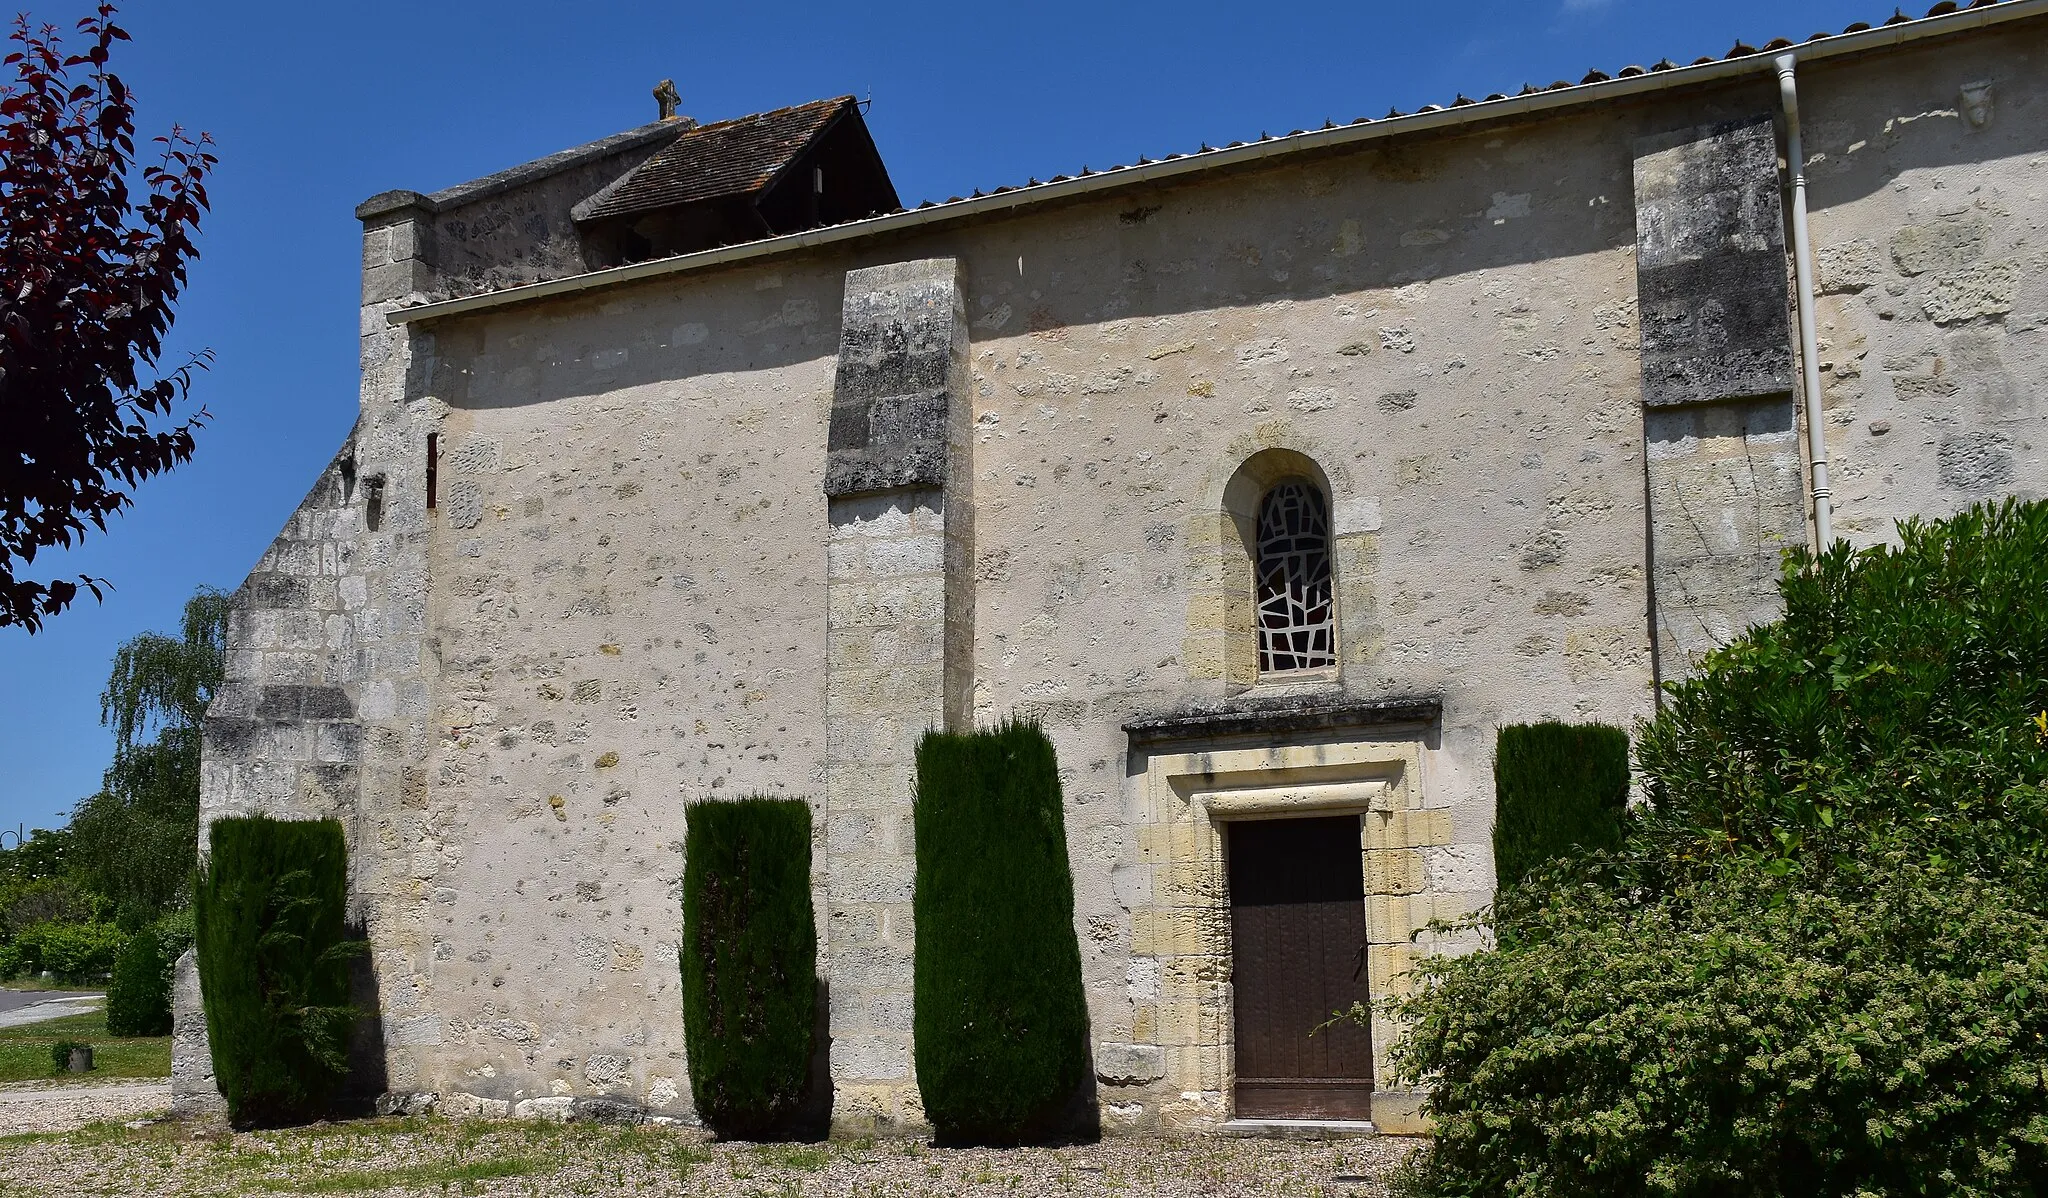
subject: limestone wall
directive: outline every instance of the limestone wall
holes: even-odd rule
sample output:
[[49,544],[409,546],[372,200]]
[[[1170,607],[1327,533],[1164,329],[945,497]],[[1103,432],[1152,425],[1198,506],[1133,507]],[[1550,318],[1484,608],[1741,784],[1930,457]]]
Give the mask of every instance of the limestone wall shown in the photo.
[[[1219,821],[1261,802],[1244,788],[1312,781],[1323,803],[1365,813],[1374,990],[1397,990],[1423,924],[1489,899],[1493,729],[1544,716],[1628,724],[1652,711],[1654,678],[1769,613],[1768,568],[1805,519],[1793,399],[1697,396],[1646,421],[1638,313],[1637,141],[1772,110],[1773,80],[1757,79],[1138,190],[1049,209],[394,329],[383,312],[444,288],[422,232],[432,213],[392,210],[366,229],[364,418],[355,437],[356,473],[385,479],[379,530],[368,529],[360,496],[310,502],[263,572],[329,576],[292,538],[326,538],[343,580],[281,595],[291,615],[238,615],[233,680],[283,683],[284,635],[344,639],[309,660],[360,726],[353,831],[393,1089],[433,1091],[455,1112],[560,1114],[581,1101],[690,1116],[675,959],[684,807],[759,790],[819,802],[817,897],[832,998],[844,1125],[916,1127],[915,1087],[903,1075],[904,988],[858,972],[908,961],[906,762],[920,722],[1040,718],[1060,752],[1100,1094],[1111,1130],[1211,1128],[1229,1112],[1228,941],[1219,941]],[[1822,256],[1824,372],[1842,531],[1874,540],[1893,517],[2041,487],[2041,121],[2033,119],[2043,38],[2034,32],[1819,68],[1802,77]],[[855,451],[840,416],[920,412],[910,387],[835,398],[849,271],[942,260],[958,273],[972,418],[945,469],[828,491],[828,451]],[[1283,468],[1325,483],[1333,508],[1340,667],[1274,685],[1251,665],[1238,489]],[[1136,749],[1124,726],[1182,713],[1288,708],[1349,712],[1298,736],[1255,730]],[[306,763],[286,730],[278,748],[208,756],[208,811],[226,810],[243,779]],[[1410,1127],[1416,1097],[1389,1091],[1375,1118]],[[1988,120],[1972,121],[1961,88],[1987,79]],[[427,508],[427,435],[436,437],[435,507]],[[1357,714],[1402,696],[1399,719]],[[294,788],[285,808],[329,811]]]
[[[1438,913],[1456,915],[1490,894],[1490,755],[1495,724],[1550,715],[1629,723],[1649,709],[1642,470],[1628,184],[1629,119],[1609,118],[1398,149],[1151,195],[991,229],[968,259],[977,389],[978,596],[977,713],[1032,712],[1048,724],[1066,773],[1079,922],[1099,1056],[1128,1056],[1125,1044],[1228,1048],[1227,995],[1173,1001],[1159,986],[1189,946],[1172,942],[1171,860],[1133,831],[1150,820],[1141,759],[1128,758],[1122,724],[1143,716],[1276,694],[1329,697],[1440,694],[1443,724],[1417,748],[1414,805],[1442,816],[1446,833],[1420,856]],[[1270,448],[1301,454],[1327,476],[1336,522],[1340,676],[1249,691],[1228,658],[1250,652],[1249,627],[1232,630],[1216,582],[1237,545],[1224,517],[1224,491],[1243,463]],[[1217,1082],[1191,1087],[1162,1060],[1150,1076],[1125,1070],[1103,1088],[1110,1125],[1202,1127],[1225,1114]]]
[[672,1115],[690,1111],[676,960],[685,804],[758,792],[824,799],[827,532],[822,480],[838,306],[821,273],[795,280],[766,273],[728,276],[680,293],[649,291],[443,330],[422,389],[440,405],[438,503],[429,525],[429,646],[435,665],[430,739],[415,811],[423,883],[408,969],[419,1025],[414,1087],[504,1104],[617,1096]]
[[2048,149],[2048,88],[2038,64],[2048,59],[2048,32],[2033,23],[1990,38],[1890,55],[1879,70],[1850,64],[1813,69],[1802,76],[1818,277],[1822,375],[1838,534],[1860,544],[1892,539],[1894,520],[1910,515],[1943,516],[1989,496],[2048,494]]

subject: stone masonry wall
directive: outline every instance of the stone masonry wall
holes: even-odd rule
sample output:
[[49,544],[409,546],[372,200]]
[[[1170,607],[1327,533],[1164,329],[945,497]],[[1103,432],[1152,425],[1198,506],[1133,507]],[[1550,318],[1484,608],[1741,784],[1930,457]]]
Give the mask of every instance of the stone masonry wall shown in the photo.
[[1643,315],[1643,398],[1651,551],[1651,599],[1659,675],[1682,678],[1701,656],[1782,610],[1777,590],[1781,554],[1804,539],[1804,490],[1795,396],[1791,298],[1775,119],[1765,109],[1745,119],[1638,139],[1634,163],[1638,302]]
[[959,730],[967,725],[973,630],[972,537],[967,330],[957,261],[946,258],[905,262],[847,273],[824,489],[828,501],[826,715],[828,753],[822,882],[835,1127],[861,1133],[913,1130],[927,1126],[912,1059],[915,843],[912,797],[917,743],[926,730]]
[[1887,55],[1881,69],[1832,64],[1801,72],[1817,275],[1820,362],[1837,534],[1859,544],[1891,540],[1900,517],[1945,515],[1987,498],[2048,495],[2048,142],[2048,95],[2039,64],[2048,61],[2048,31],[2033,22],[1990,37]]
[[[965,259],[976,332],[977,716],[1025,710],[1045,720],[1063,764],[1085,970],[1107,1126],[1138,1131],[1212,1128],[1227,1110],[1227,1077],[1192,1090],[1123,1066],[1149,1045],[1228,1046],[1228,976],[1198,997],[1167,1001],[1181,941],[1159,937],[1174,861],[1133,831],[1157,818],[1120,725],[1164,712],[1288,697],[1336,700],[1419,693],[1442,696],[1442,722],[1418,738],[1412,806],[1435,831],[1415,852],[1418,892],[1446,915],[1481,904],[1490,892],[1491,742],[1497,723],[1550,716],[1628,723],[1649,709],[1642,470],[1627,151],[1639,113],[1461,138],[1153,193],[981,230]],[[1308,458],[1328,480],[1336,523],[1340,673],[1308,682],[1243,686],[1225,665],[1251,644],[1189,656],[1188,649],[1234,636],[1225,605],[1195,602],[1218,579],[1218,554],[1244,551],[1223,529],[1229,480],[1269,449]],[[1389,985],[1398,983],[1406,941],[1383,954]]]
[[435,335],[435,365],[418,386],[441,406],[439,501],[426,526],[434,587],[428,611],[429,650],[436,664],[430,741],[402,815],[403,860],[419,879],[402,909],[410,912],[403,1055],[419,1064],[411,1087],[440,1093],[446,1110],[551,1114],[613,1102],[677,1118],[692,1114],[677,967],[685,806],[758,792],[825,800],[826,520],[823,478],[840,280],[739,272],[683,294],[643,292],[446,327]]
[[[347,570],[295,608],[244,616],[245,636],[305,637],[308,675],[285,677],[238,639],[237,683],[339,688],[360,730],[352,836],[358,902],[372,939],[392,1089],[436,1091],[449,1111],[545,1115],[604,1105],[690,1116],[674,955],[684,805],[757,790],[823,801],[817,870],[844,1126],[915,1127],[901,996],[887,972],[908,962],[906,753],[925,723],[1019,713],[1042,719],[1059,752],[1104,1123],[1113,1130],[1211,1129],[1228,1114],[1228,977],[1181,973],[1166,907],[1201,897],[1199,863],[1139,831],[1175,824],[1121,725],[1172,712],[1429,695],[1442,716],[1398,732],[1229,745],[1285,773],[1333,760],[1400,763],[1377,850],[1405,872],[1376,882],[1375,986],[1397,991],[1415,946],[1391,932],[1482,904],[1492,891],[1490,750],[1497,725],[1552,716],[1627,724],[1653,710],[1649,517],[1656,481],[1690,475],[1702,526],[1729,533],[1751,558],[1798,503],[1799,450],[1777,414],[1728,404],[1644,424],[1633,163],[1636,139],[1750,116],[1774,102],[1765,77],[1112,196],[393,330],[382,313],[436,286],[415,211],[383,214],[365,228],[364,397],[353,498],[295,516],[294,534],[352,549]],[[2042,488],[2041,335],[2042,32],[2026,27],[1801,71],[1821,265],[1823,370],[1841,530],[1860,541],[1884,537],[1891,517]],[[944,484],[827,499],[850,271],[940,259],[956,261],[967,372]],[[1270,450],[1314,463],[1336,516],[1339,669],[1284,684],[1236,669],[1226,491],[1247,462]],[[259,777],[281,810],[310,813],[318,743],[267,731],[240,756],[208,756],[209,812]],[[1717,594],[1690,600],[1659,592],[1659,627],[1715,627]],[[439,435],[439,495],[425,507],[427,433]],[[363,480],[384,478],[378,530],[367,529]],[[859,936],[874,936],[873,977],[860,976]],[[1689,445],[1662,476],[1645,455]]]

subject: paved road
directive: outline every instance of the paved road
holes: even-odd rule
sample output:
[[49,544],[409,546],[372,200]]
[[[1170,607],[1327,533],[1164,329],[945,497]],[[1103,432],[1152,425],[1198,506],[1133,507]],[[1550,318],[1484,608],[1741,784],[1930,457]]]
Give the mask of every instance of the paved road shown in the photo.
[[9,1012],[48,1000],[78,997],[104,997],[97,992],[15,990],[0,988],[0,1013]]
[[0,1027],[13,1027],[97,1009],[105,995],[98,993],[0,990]]

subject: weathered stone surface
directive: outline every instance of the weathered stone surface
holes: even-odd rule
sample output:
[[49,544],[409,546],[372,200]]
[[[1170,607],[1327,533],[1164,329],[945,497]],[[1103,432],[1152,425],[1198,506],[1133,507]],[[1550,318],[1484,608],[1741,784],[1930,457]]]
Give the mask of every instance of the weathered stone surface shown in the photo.
[[1983,259],[1989,229],[1983,218],[1975,214],[1965,214],[1922,224],[1905,226],[1894,234],[1891,243],[1892,257],[1902,275],[1914,276],[1929,272],[1946,272],[1964,267]]
[[1098,1079],[1106,1085],[1129,1087],[1149,1084],[1165,1077],[1165,1051],[1157,1045],[1145,1044],[1101,1043],[1095,1048],[1095,1066]]
[[1644,139],[1636,145],[1637,294],[1641,316],[1644,404],[1653,407],[1760,396],[1789,391],[1793,386],[1787,274],[1772,118],[1765,116]]
[[969,406],[966,359],[967,325],[956,260],[945,258],[892,264],[848,272],[842,312],[841,339],[828,441],[827,496],[840,498],[903,487],[939,487],[947,483],[949,442],[960,438],[953,423],[964,429]]
[[[1360,148],[1040,206],[393,328],[386,296],[455,293],[579,270],[550,195],[465,193],[466,212],[396,202],[365,227],[362,414],[351,447],[268,551],[231,615],[229,670],[207,729],[206,813],[339,814],[352,843],[352,907],[367,921],[393,1095],[440,1094],[455,1113],[543,1117],[617,1101],[689,1119],[688,1062],[675,986],[683,814],[688,804],[755,792],[808,796],[819,807],[815,867],[836,1118],[844,1128],[911,1130],[924,1122],[913,1076],[910,759],[924,729],[1037,714],[1059,750],[1091,1035],[1112,1079],[1097,1086],[1106,1126],[1143,1133],[1211,1129],[1231,1114],[1227,891],[1210,804],[1282,802],[1361,784],[1371,986],[1398,994],[1420,953],[1455,945],[1410,935],[1488,901],[1493,728],[1545,716],[1625,725],[1652,710],[1652,645],[1666,672],[1772,610],[1777,548],[1803,536],[1802,447],[1783,394],[1722,396],[1769,383],[1791,336],[1781,296],[1769,337],[1751,344],[1720,309],[1649,308],[1763,269],[1769,234],[1733,275],[1697,263],[1752,250],[1739,233],[1777,182],[1766,161],[1672,220],[1638,230],[1628,135],[1739,116],[1769,99],[1760,77],[1496,126],[1477,138],[1409,134]],[[2048,488],[2040,378],[2048,377],[2036,243],[2042,123],[2001,119],[1966,134],[1944,112],[1960,79],[1999,79],[2001,111],[2031,111],[2048,30],[2022,23],[1801,71],[1823,296],[1817,314],[1839,529],[1860,545],[1886,538],[1894,517]],[[1244,515],[1290,470],[1329,499],[1339,665],[1310,679],[1259,674]],[[848,285],[881,259],[951,260],[958,291],[841,359],[846,332],[924,284]],[[1169,779],[1122,728],[1162,712],[1215,714]],[[1434,722],[1317,724],[1311,713],[1440,695]],[[1384,1087],[1374,1119],[1417,1129],[1416,1096]],[[1893,251],[1898,230],[1978,221],[1984,240],[1914,234]],[[438,508],[424,508],[426,434],[442,449]],[[1269,455],[1281,462],[1234,501],[1231,481]],[[1681,403],[1643,409],[1665,370]],[[1681,333],[1714,352],[1686,367]]]
[[186,949],[174,965],[172,1056],[171,1075],[174,1113],[182,1117],[224,1113],[227,1105],[219,1090],[212,1062],[201,998],[195,949]]
[[[1782,551],[1805,542],[1802,470],[1792,402],[1789,398],[1649,411],[1646,415],[1655,625],[1664,677],[1681,677],[1700,656],[1782,611],[1777,589]],[[1567,639],[1568,659],[1592,653],[1611,657],[1592,643]]]
[[2010,262],[1991,262],[1938,276],[1925,295],[1924,306],[1928,318],[1938,325],[1950,325],[1983,318],[1999,317],[2011,313],[2014,296],[2020,281],[2019,271]]
[[1882,282],[1885,276],[1885,267],[1881,253],[1876,243],[1866,239],[1858,239],[1849,242],[1818,247],[1816,254],[1816,273],[1821,294],[1855,293]]
[[2015,479],[2014,442],[2010,436],[1987,430],[1973,430],[1943,439],[1938,452],[1938,476],[1942,486],[1972,492],[1992,492],[2011,484]]

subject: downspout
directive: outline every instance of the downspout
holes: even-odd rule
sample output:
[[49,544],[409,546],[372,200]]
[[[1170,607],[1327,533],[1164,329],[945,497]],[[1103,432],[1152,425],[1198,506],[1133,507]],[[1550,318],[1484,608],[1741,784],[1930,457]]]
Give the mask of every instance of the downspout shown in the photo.
[[1799,347],[1811,474],[1810,491],[1817,550],[1824,551],[1833,543],[1831,491],[1829,484],[1818,360],[1811,243],[1808,216],[1807,189],[1795,74],[1796,57],[1788,52],[1775,58],[1787,135],[1787,161],[1792,183],[1791,216]]

